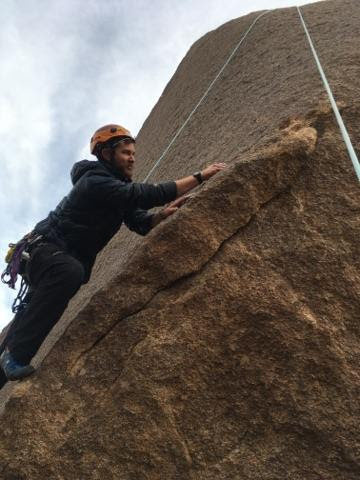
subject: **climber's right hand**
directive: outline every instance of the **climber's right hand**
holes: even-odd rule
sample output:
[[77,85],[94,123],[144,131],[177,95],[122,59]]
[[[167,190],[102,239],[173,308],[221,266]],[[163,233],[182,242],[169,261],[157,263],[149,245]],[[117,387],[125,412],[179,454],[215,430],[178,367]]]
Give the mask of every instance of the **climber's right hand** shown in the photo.
[[[177,193],[177,197],[181,197],[185,193],[194,188],[198,185],[198,180],[194,178],[194,175],[191,175],[175,181],[176,185]],[[204,169],[201,173],[204,182],[220,171],[228,166],[224,163],[215,163],[210,165]]]
[[217,173],[226,168],[227,168],[227,165],[224,163],[215,163],[210,165],[200,172],[204,180],[207,180]]

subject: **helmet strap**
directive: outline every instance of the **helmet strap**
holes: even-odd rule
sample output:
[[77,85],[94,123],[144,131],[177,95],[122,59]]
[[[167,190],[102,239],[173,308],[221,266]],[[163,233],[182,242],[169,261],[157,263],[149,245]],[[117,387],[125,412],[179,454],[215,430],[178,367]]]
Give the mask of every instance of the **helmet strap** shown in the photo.
[[110,156],[110,163],[112,167],[114,166],[115,158],[115,148],[111,147]]
[[106,147],[110,149],[110,158],[107,160],[101,153],[101,157],[102,161],[106,163],[110,168],[111,169],[116,172],[119,173],[118,169],[115,166],[115,148],[113,148],[110,146]]
[[[102,161],[112,166],[114,162],[115,157],[115,153],[113,148],[109,145],[105,146],[99,150],[98,154],[98,158]],[[105,149],[105,148],[110,150],[110,158],[108,159],[104,157],[102,150]]]

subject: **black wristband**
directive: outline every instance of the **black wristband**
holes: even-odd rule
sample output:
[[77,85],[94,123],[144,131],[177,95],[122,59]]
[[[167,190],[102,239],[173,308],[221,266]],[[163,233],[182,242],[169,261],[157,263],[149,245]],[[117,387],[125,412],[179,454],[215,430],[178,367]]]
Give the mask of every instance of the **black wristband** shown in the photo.
[[203,181],[203,179],[200,171],[193,174],[193,176],[197,179],[199,184],[201,184]]

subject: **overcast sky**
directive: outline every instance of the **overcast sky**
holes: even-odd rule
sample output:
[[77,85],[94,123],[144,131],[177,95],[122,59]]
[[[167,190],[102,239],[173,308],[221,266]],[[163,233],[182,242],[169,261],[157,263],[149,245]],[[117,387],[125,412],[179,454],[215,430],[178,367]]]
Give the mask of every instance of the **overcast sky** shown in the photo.
[[[143,0],[124,1],[118,0],[1,0],[2,22],[0,33],[0,134],[1,154],[0,199],[1,203],[0,216],[1,239],[0,246],[0,272],[7,266],[4,260],[10,242],[16,242],[48,214],[72,187],[69,174],[73,163],[84,158],[96,159],[89,154],[89,139],[94,130],[105,123],[120,123],[136,135],[181,61],[193,43],[204,34],[230,20],[258,10],[293,6],[299,2],[288,0],[160,0],[147,1]],[[20,276],[15,291],[0,283],[0,329],[12,319],[11,305],[20,285]],[[301,4],[313,2],[300,0]]]

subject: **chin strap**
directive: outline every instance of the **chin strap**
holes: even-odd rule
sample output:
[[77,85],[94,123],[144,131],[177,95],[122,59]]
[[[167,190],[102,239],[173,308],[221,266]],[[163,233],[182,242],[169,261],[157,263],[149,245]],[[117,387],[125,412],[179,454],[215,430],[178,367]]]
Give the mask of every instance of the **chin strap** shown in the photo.
[[114,168],[115,154],[115,149],[113,148],[111,148],[110,159],[110,164],[112,168]]

